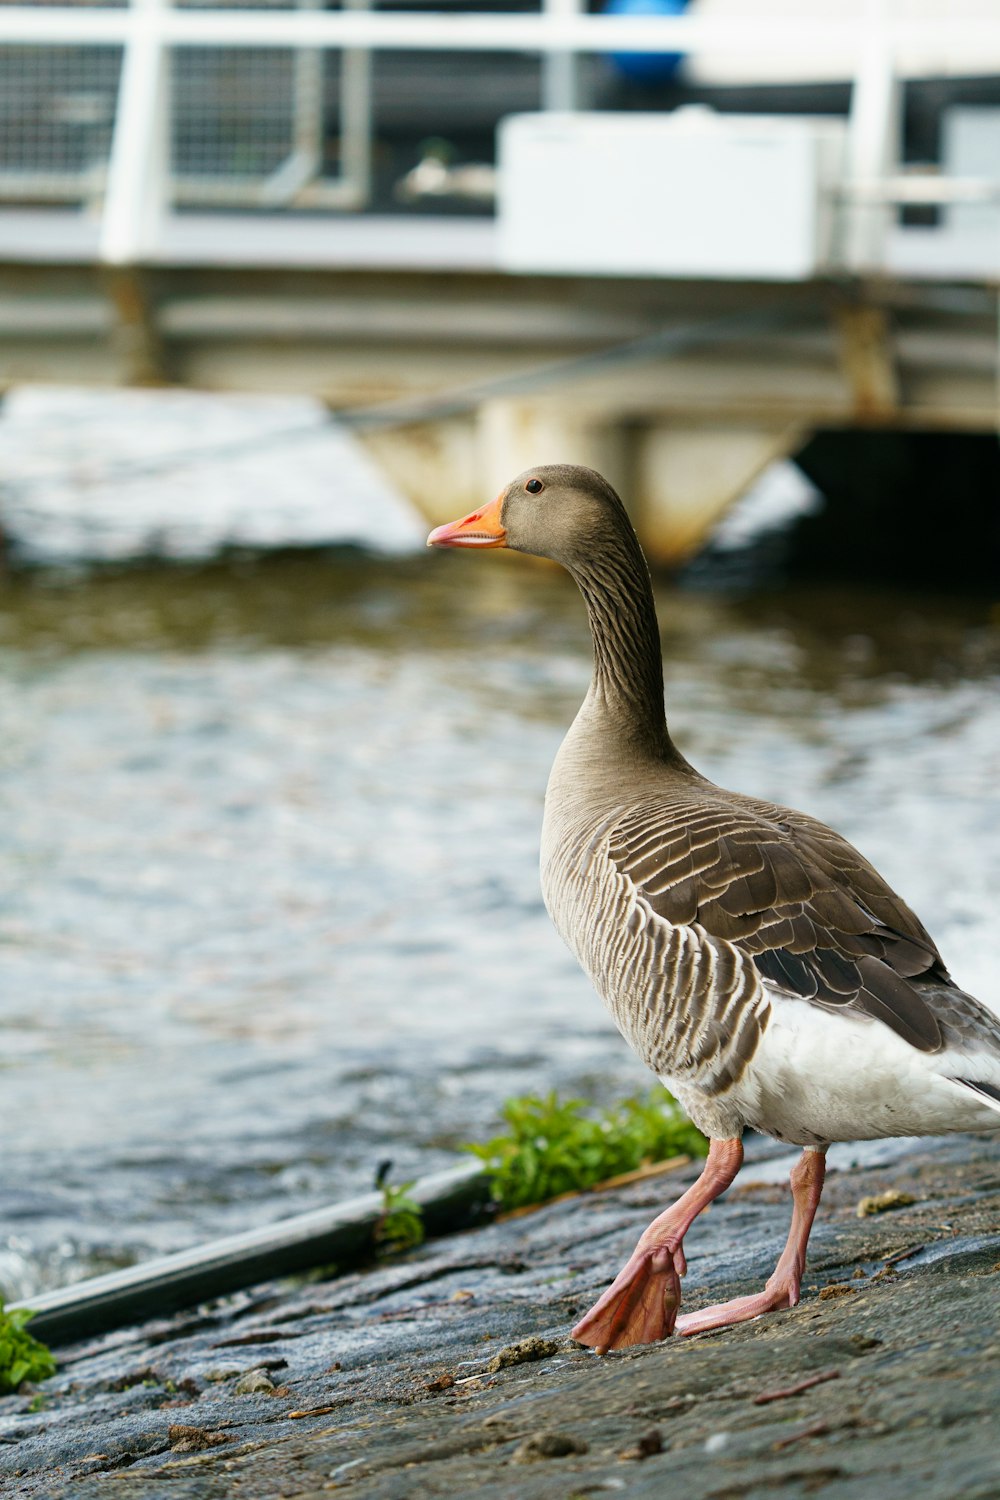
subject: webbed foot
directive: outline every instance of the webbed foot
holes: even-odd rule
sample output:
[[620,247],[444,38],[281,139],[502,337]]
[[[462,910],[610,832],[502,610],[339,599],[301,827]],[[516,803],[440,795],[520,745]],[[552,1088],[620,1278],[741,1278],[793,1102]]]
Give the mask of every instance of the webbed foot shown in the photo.
[[681,1298],[680,1277],[685,1267],[681,1246],[667,1243],[643,1249],[639,1246],[614,1282],[572,1331],[571,1337],[601,1354],[617,1349],[659,1341],[673,1333]]
[[730,1326],[759,1317],[766,1312],[794,1307],[799,1302],[799,1288],[797,1282],[771,1280],[760,1293],[736,1298],[683,1316],[676,1320],[675,1331],[681,1337]]

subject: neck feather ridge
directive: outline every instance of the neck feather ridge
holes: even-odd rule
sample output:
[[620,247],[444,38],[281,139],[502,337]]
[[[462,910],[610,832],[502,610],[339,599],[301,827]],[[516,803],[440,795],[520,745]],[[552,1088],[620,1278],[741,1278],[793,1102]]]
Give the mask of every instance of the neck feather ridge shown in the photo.
[[662,655],[649,570],[631,527],[615,547],[610,545],[570,568],[586,603],[593,638],[594,670],[589,698],[604,709],[625,741],[657,755],[666,755],[671,749],[664,711]]

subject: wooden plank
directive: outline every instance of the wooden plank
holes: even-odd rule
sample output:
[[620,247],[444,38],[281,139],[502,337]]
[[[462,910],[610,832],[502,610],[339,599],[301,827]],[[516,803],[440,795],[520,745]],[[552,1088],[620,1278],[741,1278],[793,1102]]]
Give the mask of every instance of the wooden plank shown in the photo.
[[839,337],[840,362],[850,389],[856,418],[862,423],[880,423],[891,417],[899,407],[901,398],[892,345],[892,336],[886,309],[872,305],[843,305],[837,309],[835,316]]

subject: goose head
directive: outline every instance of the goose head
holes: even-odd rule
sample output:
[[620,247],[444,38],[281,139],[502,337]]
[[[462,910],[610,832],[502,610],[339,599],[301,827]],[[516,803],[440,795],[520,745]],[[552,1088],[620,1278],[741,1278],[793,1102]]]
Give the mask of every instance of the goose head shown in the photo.
[[492,503],[430,532],[428,546],[455,548],[505,548],[552,559],[569,568],[604,551],[631,530],[623,504],[609,483],[594,470],[575,465],[545,465],[526,470],[510,482]]

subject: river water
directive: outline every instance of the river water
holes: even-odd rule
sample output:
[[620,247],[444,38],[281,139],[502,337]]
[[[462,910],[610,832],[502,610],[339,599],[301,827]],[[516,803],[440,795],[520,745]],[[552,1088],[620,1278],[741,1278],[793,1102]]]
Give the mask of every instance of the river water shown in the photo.
[[[562,573],[514,557],[410,552],[398,535],[392,557],[349,550],[247,554],[107,569],[12,572],[0,595],[0,1079],[4,1127],[0,1179],[0,1288],[10,1297],[312,1207],[370,1186],[378,1163],[391,1158],[396,1181],[450,1161],[459,1142],[491,1133],[507,1094],[556,1086],[606,1100],[647,1082],[547,922],[537,880],[538,833],[547,768],[588,682],[588,639],[580,600]],[[814,811],[860,844],[925,917],[959,981],[1000,1009],[1000,973],[995,956],[1000,885],[1000,630],[987,602],[831,587],[722,593],[658,583],[672,729],[689,758],[717,781]]]

